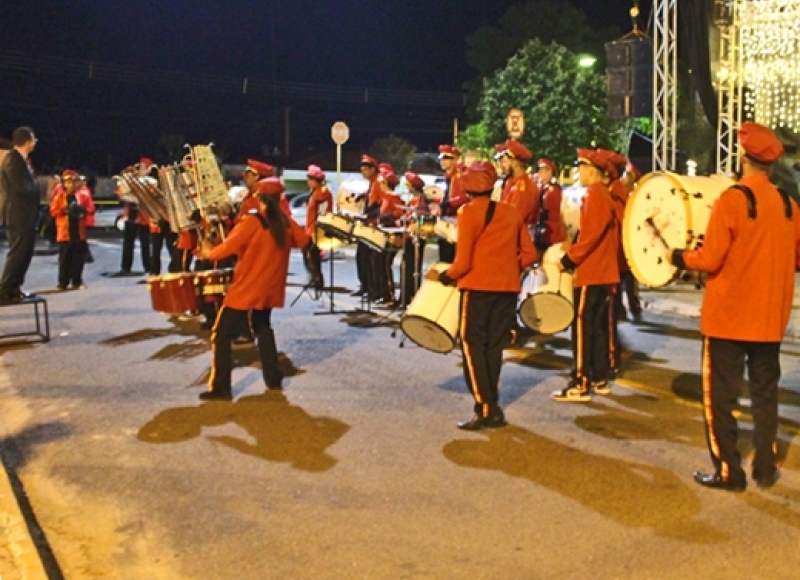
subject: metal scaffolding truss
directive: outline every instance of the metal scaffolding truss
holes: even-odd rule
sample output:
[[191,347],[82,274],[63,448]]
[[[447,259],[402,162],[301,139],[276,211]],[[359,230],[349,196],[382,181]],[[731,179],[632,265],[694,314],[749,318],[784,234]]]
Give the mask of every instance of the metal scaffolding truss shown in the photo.
[[676,171],[677,157],[677,0],[654,0],[654,43],[653,108],[653,171]]
[[739,158],[737,150],[738,146],[736,132],[742,121],[743,95],[743,72],[739,13],[741,0],[715,0],[715,13],[714,22],[719,29],[720,39],[719,68],[717,74],[718,115],[717,130],[717,144],[716,167],[718,173],[730,174],[738,170]]

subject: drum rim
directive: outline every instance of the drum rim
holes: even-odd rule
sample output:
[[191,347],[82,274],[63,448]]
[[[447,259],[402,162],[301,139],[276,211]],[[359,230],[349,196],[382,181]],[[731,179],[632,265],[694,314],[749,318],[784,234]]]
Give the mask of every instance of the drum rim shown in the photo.
[[[527,295],[520,303],[517,309],[517,314],[521,321],[522,321],[526,328],[540,334],[553,335],[568,329],[575,319],[575,311],[574,304],[565,297],[565,295],[559,292],[546,291]],[[557,296],[566,302],[570,304],[572,312],[572,316],[569,322],[564,327],[554,331],[549,332],[545,332],[537,328],[530,326],[523,317],[521,313],[523,305],[530,299],[532,299],[538,296],[546,296],[548,295]]]
[[[457,343],[457,339],[452,339],[446,329],[441,325],[422,316],[414,314],[407,315],[404,315],[400,322],[400,327],[406,337],[418,346],[424,349],[441,354],[446,354],[452,351],[455,347]],[[413,337],[409,335],[404,326],[405,320],[421,320],[431,324],[432,325],[443,332],[445,336],[447,336],[451,343],[450,349],[442,350],[434,349],[420,343]]]

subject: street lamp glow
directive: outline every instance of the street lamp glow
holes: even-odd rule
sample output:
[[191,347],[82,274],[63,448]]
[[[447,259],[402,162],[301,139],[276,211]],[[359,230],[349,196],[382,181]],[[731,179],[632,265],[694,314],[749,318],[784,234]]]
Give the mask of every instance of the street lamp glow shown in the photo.
[[590,55],[579,55],[578,65],[583,68],[588,68],[592,67],[596,63],[597,59]]

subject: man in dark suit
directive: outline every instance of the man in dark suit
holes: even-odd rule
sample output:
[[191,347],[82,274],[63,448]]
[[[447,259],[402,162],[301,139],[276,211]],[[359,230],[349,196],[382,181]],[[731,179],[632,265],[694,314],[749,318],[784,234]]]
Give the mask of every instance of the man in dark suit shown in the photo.
[[20,127],[14,130],[12,137],[13,148],[4,158],[0,166],[0,188],[3,192],[2,216],[6,225],[6,231],[9,247],[0,283],[0,302],[19,302],[28,295],[20,290],[33,255],[36,236],[36,224],[39,211],[39,195],[32,170],[28,162],[28,156],[35,146],[37,141],[32,129],[28,127]]

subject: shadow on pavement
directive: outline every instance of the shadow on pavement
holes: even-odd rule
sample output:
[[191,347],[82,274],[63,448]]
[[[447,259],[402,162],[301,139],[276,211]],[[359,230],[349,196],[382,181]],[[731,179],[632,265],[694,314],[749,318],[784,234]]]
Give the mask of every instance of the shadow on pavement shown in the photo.
[[137,436],[139,440],[149,443],[177,443],[201,436],[203,427],[214,427],[232,423],[244,429],[255,442],[232,436],[207,436],[208,440],[215,441],[235,451],[271,462],[290,463],[295,469],[312,472],[326,471],[334,467],[338,460],[327,452],[327,448],[336,443],[350,428],[346,423],[332,418],[311,416],[300,407],[290,403],[281,391],[269,391],[263,394],[243,397],[233,402],[216,402],[204,403],[197,407],[183,407],[164,410],[140,429]]

